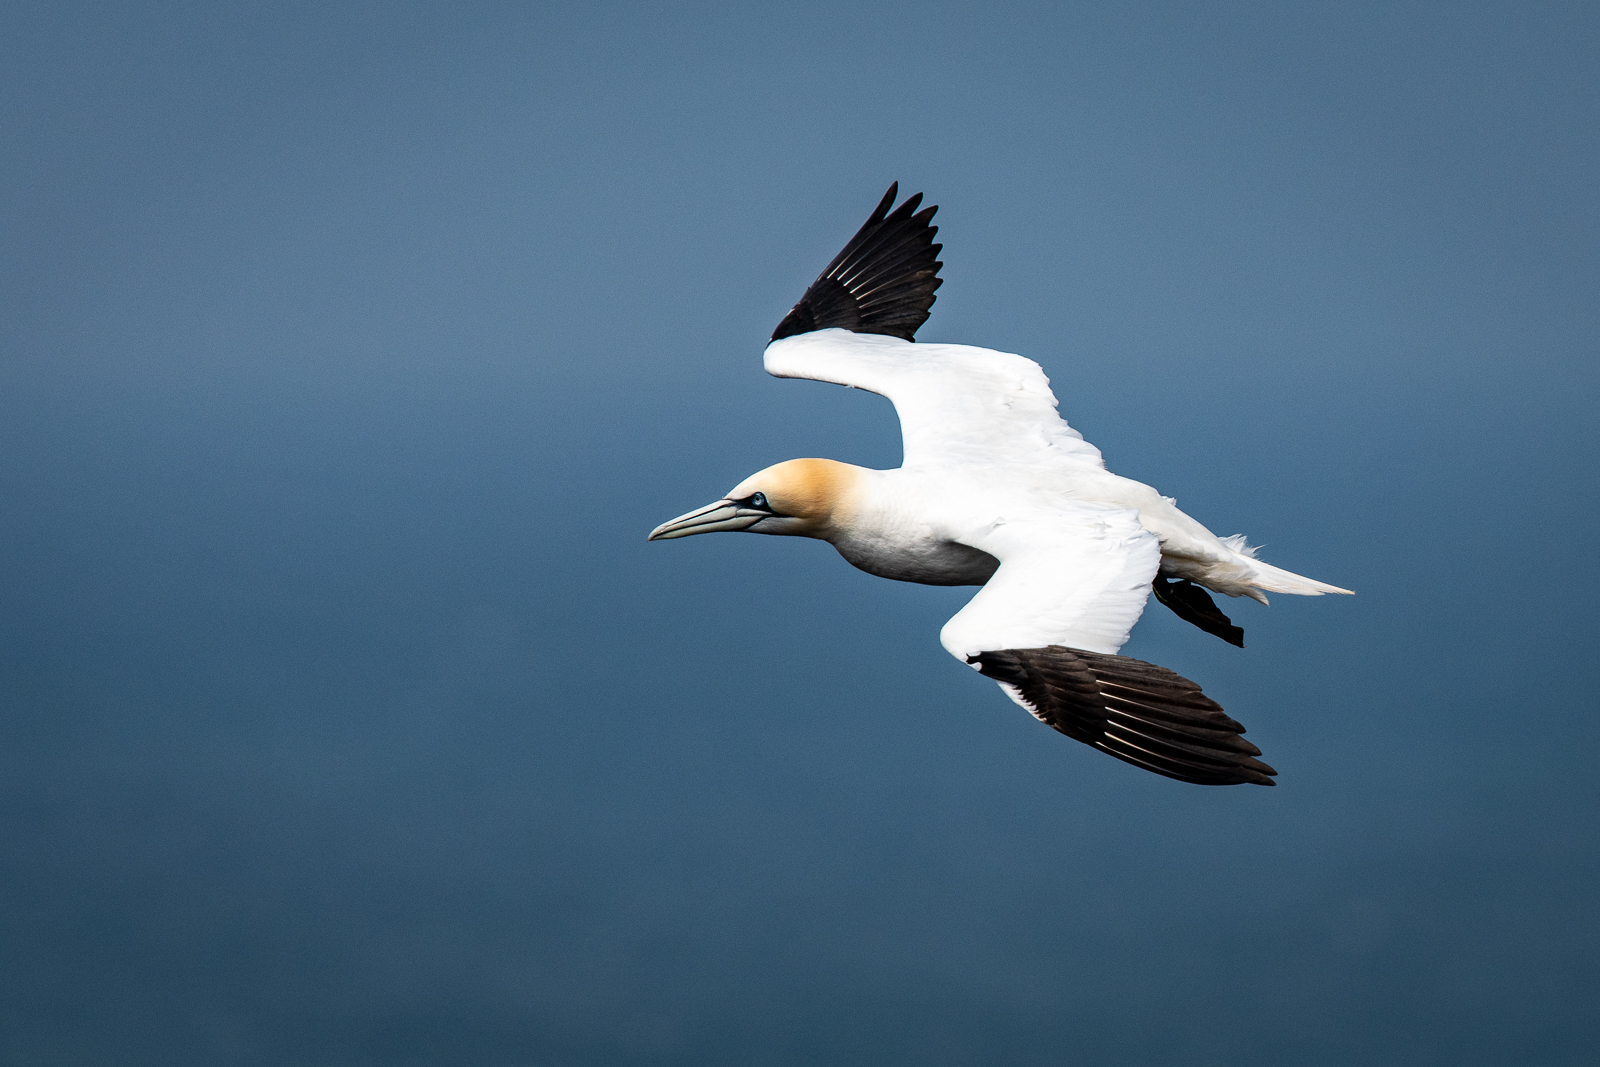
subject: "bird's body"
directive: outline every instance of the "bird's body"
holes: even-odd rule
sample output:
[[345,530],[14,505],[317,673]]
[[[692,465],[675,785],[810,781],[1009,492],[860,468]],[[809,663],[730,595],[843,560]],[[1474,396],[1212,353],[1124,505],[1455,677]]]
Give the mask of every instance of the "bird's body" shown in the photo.
[[900,469],[874,470],[823,459],[792,460],[756,473],[721,500],[657,528],[653,540],[728,529],[828,540],[854,567],[883,578],[934,585],[979,585],[984,588],[940,632],[950,653],[993,677],[1012,698],[1056,729],[1132,763],[1172,777],[1208,784],[1274,783],[1240,728],[1191,683],[1167,670],[1117,655],[1152,591],[1183,618],[1238,645],[1242,635],[1198,587],[1266,602],[1263,590],[1310,595],[1348,592],[1259,562],[1241,537],[1219,538],[1148,485],[1108,472],[1099,451],[1060,418],[1048,381],[1036,362],[977,347],[912,342],[939,285],[929,210],[913,215],[919,196],[888,215],[896,189],[779,327],[764,359],[774,376],[814,379],[878,392],[893,401],[901,421],[906,455]]
[[853,467],[856,476],[848,506],[849,521],[842,522],[825,537],[849,563],[866,572],[886,579],[931,585],[964,586],[984,585],[994,574],[1000,562],[992,556],[953,537],[961,517],[937,506],[941,492],[961,493],[973,486],[974,479],[955,472],[943,479],[940,473],[901,469],[882,471]]

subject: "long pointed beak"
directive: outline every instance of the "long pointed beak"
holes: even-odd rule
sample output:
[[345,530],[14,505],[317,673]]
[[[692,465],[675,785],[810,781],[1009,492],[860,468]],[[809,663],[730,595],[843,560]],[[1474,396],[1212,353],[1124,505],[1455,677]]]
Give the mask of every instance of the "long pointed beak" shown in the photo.
[[763,519],[772,517],[769,511],[742,507],[727,499],[722,499],[662,524],[650,533],[647,540],[670,539],[711,532],[740,531],[748,529]]

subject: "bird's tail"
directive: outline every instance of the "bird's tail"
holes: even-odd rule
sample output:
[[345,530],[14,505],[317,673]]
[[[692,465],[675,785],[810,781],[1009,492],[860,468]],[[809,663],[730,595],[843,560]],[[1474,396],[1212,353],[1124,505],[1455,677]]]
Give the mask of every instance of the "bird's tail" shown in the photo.
[[1253,584],[1256,588],[1268,591],[1297,595],[1318,596],[1326,594],[1353,594],[1353,591],[1302,576],[1260,561],[1252,560],[1251,564],[1255,572]]
[[1319,581],[1273,566],[1255,558],[1257,547],[1248,545],[1242,534],[1222,539],[1223,543],[1235,556],[1236,561],[1251,572],[1245,583],[1252,587],[1243,593],[1264,603],[1266,598],[1256,591],[1276,592],[1295,595],[1316,596],[1327,594],[1353,594],[1353,591]]

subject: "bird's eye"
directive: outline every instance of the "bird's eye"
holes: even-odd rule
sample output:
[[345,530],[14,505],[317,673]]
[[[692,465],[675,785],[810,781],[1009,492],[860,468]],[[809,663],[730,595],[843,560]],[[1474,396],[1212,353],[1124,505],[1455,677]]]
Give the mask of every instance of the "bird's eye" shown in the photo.
[[757,492],[750,498],[749,502],[753,507],[760,508],[767,508],[768,504],[766,496],[762,492]]

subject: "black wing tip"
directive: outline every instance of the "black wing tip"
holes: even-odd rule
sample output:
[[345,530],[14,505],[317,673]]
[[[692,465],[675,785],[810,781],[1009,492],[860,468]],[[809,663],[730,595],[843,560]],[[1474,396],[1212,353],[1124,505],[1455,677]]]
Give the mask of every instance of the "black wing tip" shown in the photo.
[[899,185],[897,180],[892,182],[879,204],[870,217],[869,222],[881,222],[888,213],[898,196]]
[[916,331],[926,320],[942,281],[937,275],[943,264],[937,258],[943,246],[932,241],[939,228],[931,224],[937,205],[919,209],[924,195],[916,192],[894,208],[900,186],[894,181],[870,217],[777,326],[771,341],[827,328],[841,328],[860,333],[877,333],[913,342]]
[[1062,733],[1125,762],[1166,777],[1201,785],[1274,784],[1275,769],[1258,759],[1261,750],[1241,736],[1246,730],[1190,681],[1165,668],[1130,658],[1052,645],[1039,648],[985,651],[966,658],[986,676],[1015,688],[1040,720]]

